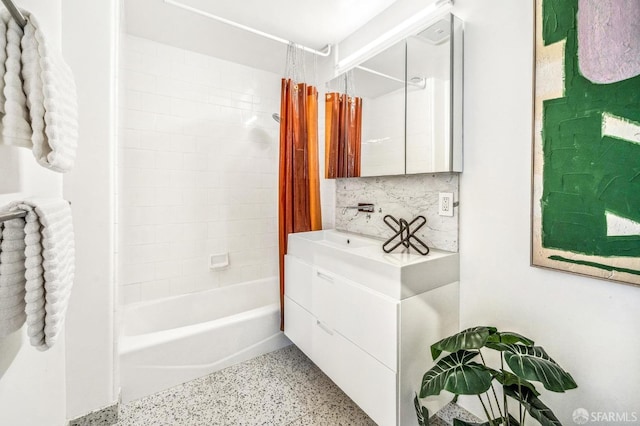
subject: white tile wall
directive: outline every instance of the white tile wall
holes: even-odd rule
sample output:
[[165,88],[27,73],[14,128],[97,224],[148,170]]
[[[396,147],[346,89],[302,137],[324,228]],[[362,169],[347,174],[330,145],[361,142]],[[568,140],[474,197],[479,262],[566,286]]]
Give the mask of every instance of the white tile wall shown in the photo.
[[[279,112],[281,76],[132,36],[126,36],[124,56],[120,70],[125,80],[121,106],[122,120],[119,143],[119,267],[122,303],[132,303],[277,275],[277,217],[278,125],[271,118],[272,112]],[[224,270],[209,271],[208,255],[229,252],[230,266]]]

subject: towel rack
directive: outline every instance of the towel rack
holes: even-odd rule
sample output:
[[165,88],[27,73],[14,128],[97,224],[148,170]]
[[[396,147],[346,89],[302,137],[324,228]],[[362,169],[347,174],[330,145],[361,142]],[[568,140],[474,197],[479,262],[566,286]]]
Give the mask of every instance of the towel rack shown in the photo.
[[16,212],[12,212],[0,213],[0,223],[10,220],[19,218],[23,218],[26,217],[27,212],[25,211],[14,211]]
[[[19,218],[23,218],[27,216],[27,212],[23,210],[16,210],[18,211],[4,212],[0,212],[0,223],[10,220]],[[70,201],[67,202],[71,205]]]
[[20,25],[20,27],[24,28],[27,22],[26,18],[23,15],[20,11],[11,0],[2,0],[2,2],[8,10],[12,16],[15,21]]

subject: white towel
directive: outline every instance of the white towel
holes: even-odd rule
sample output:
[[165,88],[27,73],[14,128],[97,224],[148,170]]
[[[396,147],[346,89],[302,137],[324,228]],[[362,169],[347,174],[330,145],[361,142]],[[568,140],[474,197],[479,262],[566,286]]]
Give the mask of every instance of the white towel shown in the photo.
[[22,68],[21,61],[22,54],[21,47],[21,41],[23,37],[23,30],[11,17],[7,10],[1,10],[0,15],[0,47],[5,50],[4,58],[3,95],[2,140],[4,144],[32,148],[32,132],[26,98],[23,88],[21,73]]
[[24,228],[25,222],[22,218],[9,220],[0,225],[0,339],[20,328],[25,322],[25,240]]
[[[5,71],[6,71],[5,65],[7,57],[7,41],[6,37],[7,29],[6,13],[0,13],[0,75],[3,76],[0,80],[0,112],[4,118],[5,110],[5,100],[4,89],[5,85],[4,80]],[[1,124],[1,117],[0,122]]]
[[10,203],[9,210],[27,210],[24,227],[26,295],[25,293],[27,333],[33,346],[42,351],[49,349],[55,343],[62,328],[74,276],[74,238],[70,206],[65,200],[38,199],[30,199],[25,201]]
[[78,134],[78,122],[76,89],[72,72],[59,53],[49,45],[36,19],[29,11],[21,10],[27,21],[21,43],[22,53],[22,75],[33,134],[32,139],[34,156],[39,163],[45,167],[58,172],[66,172],[72,169],[76,153]]

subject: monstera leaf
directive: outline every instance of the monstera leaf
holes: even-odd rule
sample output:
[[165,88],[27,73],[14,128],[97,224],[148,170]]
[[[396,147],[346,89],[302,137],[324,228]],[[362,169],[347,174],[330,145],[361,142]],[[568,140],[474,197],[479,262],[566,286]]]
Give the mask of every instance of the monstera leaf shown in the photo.
[[414,405],[418,421],[419,426],[429,426],[429,412],[427,408],[422,406],[419,401],[417,393],[414,399]]
[[534,345],[534,341],[524,336],[514,332],[497,332],[490,335],[487,341],[486,347],[492,348],[491,343],[517,344],[522,344],[526,346],[530,346]]
[[530,415],[535,419],[543,426],[562,426],[561,422],[560,422],[551,410],[539,400],[537,396],[527,387],[519,387],[516,385],[510,385],[503,388],[506,395],[520,402]]
[[462,349],[478,349],[484,346],[490,336],[498,331],[495,327],[479,326],[464,330],[458,333],[437,342],[431,346],[431,353],[434,360],[444,351],[452,353]]
[[508,415],[509,421],[507,424],[510,426],[520,426],[520,425],[519,421],[514,418],[511,414]]
[[514,385],[529,388],[533,392],[535,396],[541,395],[537,391],[532,383],[519,377],[514,374],[504,370],[499,371],[491,370],[491,373],[498,382],[504,386],[509,386]]
[[492,376],[488,368],[484,366],[470,361],[478,355],[478,351],[472,351],[460,350],[443,358],[432,368],[424,374],[421,387],[420,398],[424,398],[431,395],[438,395],[443,389],[458,395],[471,395],[482,394],[488,390],[491,384]]
[[518,345],[519,344],[496,344],[498,350],[503,350],[505,360],[512,371],[518,376],[523,379],[541,382],[546,389],[556,392],[563,392],[566,390],[577,388],[577,385],[571,375],[559,366],[545,351],[542,347]]

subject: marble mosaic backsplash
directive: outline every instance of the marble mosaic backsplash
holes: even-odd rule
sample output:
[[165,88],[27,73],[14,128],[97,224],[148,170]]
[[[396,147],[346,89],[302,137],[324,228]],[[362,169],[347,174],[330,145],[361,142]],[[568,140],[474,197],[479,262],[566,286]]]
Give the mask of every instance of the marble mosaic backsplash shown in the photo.
[[[458,202],[459,182],[459,175],[454,173],[428,174],[398,176],[336,179],[336,202],[335,229],[386,239],[392,236],[393,232],[383,221],[384,216],[389,214],[398,219],[402,218],[410,221],[418,215],[424,216],[428,222],[415,234],[430,247],[448,251],[458,252],[458,206],[454,210],[454,217],[438,216],[439,192],[450,192],[454,194],[454,201]],[[375,213],[366,213],[344,207],[355,206],[359,203],[374,203]]]

